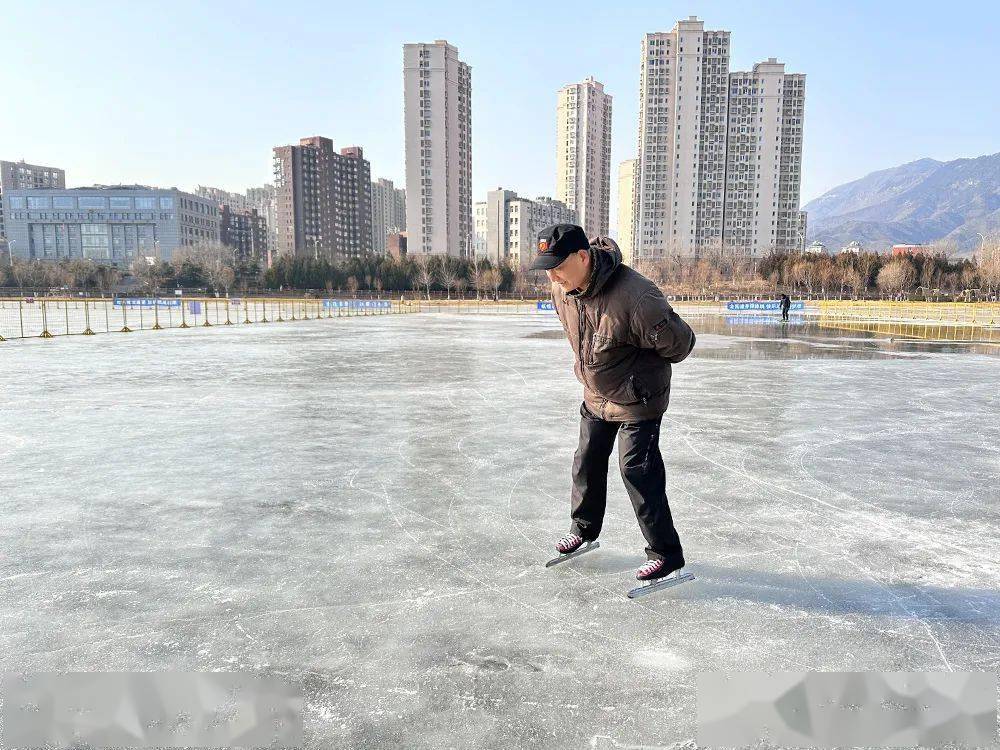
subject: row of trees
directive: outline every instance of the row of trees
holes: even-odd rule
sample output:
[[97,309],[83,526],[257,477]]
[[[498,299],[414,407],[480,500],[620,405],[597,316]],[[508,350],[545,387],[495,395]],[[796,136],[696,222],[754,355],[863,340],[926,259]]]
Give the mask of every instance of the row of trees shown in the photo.
[[[137,258],[128,273],[86,259],[73,259],[56,263],[15,260],[0,267],[0,287],[27,289],[67,288],[108,293],[128,274],[147,292],[173,288],[202,289],[219,294],[295,290],[321,290],[354,293],[361,290],[383,293],[418,292],[426,297],[438,292],[449,298],[474,290],[478,299],[510,294],[525,297],[547,293],[548,283],[543,273],[493,264],[487,260],[466,260],[443,256],[420,256],[398,260],[390,257],[355,258],[338,263],[301,256],[284,256],[267,269],[234,257],[232,249],[217,243],[206,243],[177,250],[169,263]],[[862,296],[876,292],[883,295],[905,296],[917,293],[951,296],[976,288],[991,297],[1000,293],[1000,232],[984,240],[976,259],[954,259],[954,247],[940,244],[925,254],[893,256],[868,252],[822,255],[773,253],[760,259],[734,257],[713,250],[696,259],[674,256],[637,262],[635,267],[671,294],[772,294],[777,291],[814,296]]]
[[505,266],[496,266],[486,259],[473,261],[446,256],[420,256],[398,260],[391,257],[352,258],[337,264],[301,256],[287,256],[279,258],[263,275],[263,287],[270,290],[293,289],[319,289],[355,292],[361,289],[392,293],[416,290],[430,297],[431,292],[443,292],[450,299],[453,294],[462,295],[467,290],[475,290],[477,298],[496,297],[503,293],[531,293],[538,282],[537,278],[520,269],[515,270]]

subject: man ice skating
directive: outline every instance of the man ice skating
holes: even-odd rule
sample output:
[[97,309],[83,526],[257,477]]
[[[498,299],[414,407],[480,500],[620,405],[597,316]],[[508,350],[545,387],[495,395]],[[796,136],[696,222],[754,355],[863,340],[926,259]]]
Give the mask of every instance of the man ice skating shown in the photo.
[[787,322],[789,319],[789,311],[791,304],[791,300],[787,294],[782,294],[780,301],[780,308],[783,322]]
[[687,358],[696,343],[693,331],[673,310],[654,283],[623,263],[620,251],[613,240],[600,236],[589,242],[581,226],[562,224],[547,227],[538,234],[537,254],[531,269],[544,269],[550,281],[553,304],[575,354],[575,374],[584,387],[579,439],[572,470],[571,531],[556,543],[561,557],[572,554],[599,537],[605,512],[609,455],[617,436],[621,473],[646,542],[647,563],[638,569],[636,578],[645,582],[665,577],[685,566],[682,547],[674,527],[665,490],[665,470],[658,444],[660,424],[669,400],[671,365]]

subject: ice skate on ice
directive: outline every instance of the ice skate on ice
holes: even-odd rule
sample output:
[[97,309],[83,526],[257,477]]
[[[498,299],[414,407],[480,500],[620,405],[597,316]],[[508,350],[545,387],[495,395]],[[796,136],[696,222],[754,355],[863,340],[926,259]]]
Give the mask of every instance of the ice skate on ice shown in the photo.
[[644,583],[640,586],[632,589],[627,594],[628,598],[635,598],[656,592],[694,579],[693,574],[684,571],[683,567],[673,569],[663,560],[655,559],[650,560],[638,569],[636,573],[636,579]]
[[569,533],[563,537],[557,542],[556,546],[559,556],[550,560],[546,563],[546,567],[551,567],[558,564],[579,556],[599,547],[599,542],[595,540],[585,540],[577,534]]

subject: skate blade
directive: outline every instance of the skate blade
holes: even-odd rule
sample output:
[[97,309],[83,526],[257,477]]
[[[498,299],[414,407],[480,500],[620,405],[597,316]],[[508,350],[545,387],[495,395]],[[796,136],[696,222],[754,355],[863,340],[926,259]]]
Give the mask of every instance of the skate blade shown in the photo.
[[661,579],[657,579],[649,583],[630,590],[627,594],[628,598],[632,599],[636,598],[672,587],[688,581],[694,580],[694,575],[689,572],[685,572],[678,575],[672,575]]
[[578,549],[571,553],[561,554],[557,557],[548,561],[545,565],[545,567],[552,567],[600,547],[599,541],[593,541],[591,542],[587,542]]

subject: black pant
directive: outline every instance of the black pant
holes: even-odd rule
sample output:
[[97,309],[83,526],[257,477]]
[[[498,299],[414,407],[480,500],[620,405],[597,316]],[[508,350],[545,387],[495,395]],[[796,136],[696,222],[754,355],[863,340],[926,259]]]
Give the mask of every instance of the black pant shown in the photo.
[[588,540],[596,539],[601,532],[606,506],[609,456],[617,435],[618,439],[620,470],[642,533],[648,544],[646,551],[648,559],[662,559],[679,567],[684,565],[683,551],[673,523],[665,489],[665,469],[659,448],[660,418],[630,423],[604,421],[588,410],[584,402],[580,408],[581,418],[579,445],[574,458],[571,500],[571,531]]

